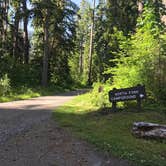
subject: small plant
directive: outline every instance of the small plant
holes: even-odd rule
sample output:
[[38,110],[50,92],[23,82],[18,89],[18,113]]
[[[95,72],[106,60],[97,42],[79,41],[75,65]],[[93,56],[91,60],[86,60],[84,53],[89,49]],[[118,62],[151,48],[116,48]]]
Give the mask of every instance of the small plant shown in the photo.
[[0,95],[3,96],[4,96],[10,92],[11,88],[10,83],[10,79],[9,79],[7,74],[5,74],[0,80]]
[[[93,104],[102,108],[103,108],[111,105],[110,104],[108,97],[108,93],[110,89],[110,85],[98,83],[95,83],[93,86],[93,90],[91,94],[91,100],[92,104]],[[101,92],[100,90],[101,88]]]

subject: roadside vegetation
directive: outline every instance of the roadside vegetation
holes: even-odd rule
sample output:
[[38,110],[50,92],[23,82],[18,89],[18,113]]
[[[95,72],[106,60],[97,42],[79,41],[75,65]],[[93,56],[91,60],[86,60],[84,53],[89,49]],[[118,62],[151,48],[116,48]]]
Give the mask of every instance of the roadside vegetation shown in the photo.
[[4,94],[0,96],[0,102],[7,102],[21,100],[30,99],[30,98],[42,96],[55,95],[59,93],[60,93],[72,90],[72,88],[68,87],[69,88],[65,87],[57,87],[59,86],[53,87],[44,88],[42,87],[33,87],[31,88],[22,86],[18,88],[18,87],[10,89],[10,91],[9,92]]
[[151,140],[139,139],[132,135],[132,128],[133,122],[142,121],[152,122],[162,124],[166,123],[166,113],[165,107],[160,106],[150,105],[145,103],[142,111],[136,109],[134,106],[137,103],[132,103],[132,106],[125,108],[126,107],[121,108],[118,112],[110,112],[109,114],[105,114],[103,109],[92,102],[91,93],[89,93],[84,95],[77,97],[72,101],[59,108],[54,111],[53,116],[60,126],[65,128],[66,130],[70,130],[75,136],[87,141],[92,144],[101,151],[114,156],[117,157],[129,160],[133,165],[144,166],[166,166],[166,142],[158,140]]
[[49,95],[54,95],[58,93],[63,92],[69,91],[78,87],[74,86],[51,86],[47,87],[37,86],[33,84],[33,86],[27,86],[29,85],[22,86],[24,85],[16,86],[12,86],[11,83],[10,79],[9,79],[7,74],[5,75],[0,80],[0,102],[6,102],[19,100],[23,100],[28,99],[34,97],[44,96]]

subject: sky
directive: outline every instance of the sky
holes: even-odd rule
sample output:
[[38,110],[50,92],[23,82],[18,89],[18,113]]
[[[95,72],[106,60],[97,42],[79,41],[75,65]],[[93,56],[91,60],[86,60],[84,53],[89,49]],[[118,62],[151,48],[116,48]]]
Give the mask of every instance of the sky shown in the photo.
[[71,0],[74,2],[78,5],[80,5],[81,0]]
[[[78,5],[80,5],[81,0],[71,0],[74,2]],[[87,1],[92,2],[94,0],[89,0]],[[96,4],[98,1],[99,0],[96,0]]]

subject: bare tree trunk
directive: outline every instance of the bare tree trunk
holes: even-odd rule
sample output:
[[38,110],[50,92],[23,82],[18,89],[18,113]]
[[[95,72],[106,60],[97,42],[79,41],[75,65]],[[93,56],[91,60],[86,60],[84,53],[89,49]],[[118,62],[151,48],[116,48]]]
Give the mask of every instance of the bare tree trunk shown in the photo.
[[4,24],[3,22],[4,26],[4,41],[6,41],[7,31],[7,1],[5,0],[4,3],[4,22],[3,20]]
[[143,2],[139,0],[137,0],[138,8],[139,15],[140,14],[142,14],[144,6],[143,7]]
[[82,74],[83,72],[83,39],[81,37],[80,47],[80,51],[79,64],[79,73]]
[[91,28],[90,39],[90,43],[89,58],[89,64],[88,79],[88,84],[91,85],[92,83],[92,61],[93,47],[93,38],[94,32],[93,34],[94,28],[94,22],[95,12],[95,8],[96,0],[93,0],[93,8],[92,21]]
[[23,17],[24,25],[24,56],[25,64],[28,64],[29,62],[29,45],[28,30],[27,28],[28,24],[28,18],[27,9],[28,11],[26,1],[25,0],[23,1],[23,5],[24,19]]
[[16,61],[18,58],[18,39],[19,33],[18,35],[19,29],[19,13],[17,10],[15,14],[15,17],[14,21],[15,19],[14,24],[14,30],[13,34],[14,32],[13,37],[13,56],[15,59]]
[[5,42],[7,38],[7,33],[8,23],[7,25],[8,21],[8,9],[9,11],[8,7],[9,9],[9,4],[8,0],[4,0],[4,2],[1,2],[2,14],[1,12],[2,16],[1,15],[2,19],[2,24],[1,22],[2,26],[1,29],[2,27],[2,41]]
[[42,79],[42,86],[46,87],[48,83],[48,69],[49,53],[49,9],[46,9],[46,13],[44,27],[43,26],[44,30],[44,49],[43,64]]

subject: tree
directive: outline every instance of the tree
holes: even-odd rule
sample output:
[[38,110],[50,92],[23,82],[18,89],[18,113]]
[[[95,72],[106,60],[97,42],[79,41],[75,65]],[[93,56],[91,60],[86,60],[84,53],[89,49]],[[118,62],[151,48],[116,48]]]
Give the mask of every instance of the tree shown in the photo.
[[71,58],[70,57],[70,61],[72,76],[76,82],[82,82],[86,84],[88,81],[89,60],[89,51],[90,35],[90,31],[92,20],[91,14],[92,12],[91,7],[89,2],[85,0],[82,0],[81,3],[80,8],[77,14],[77,22],[76,33],[76,37],[75,44],[76,42],[75,52]]
[[[49,78],[51,78],[51,80],[55,82],[60,81],[59,78],[55,78],[55,73],[60,77],[59,72],[60,71],[55,71],[55,69],[60,69],[64,65],[66,69],[64,70],[68,71],[68,58],[67,54],[68,54],[72,51],[71,46],[73,43],[73,39],[75,32],[75,25],[74,16],[76,12],[77,9],[75,4],[70,1],[60,1],[51,0],[47,1],[35,2],[32,4],[35,6],[34,10],[35,14],[34,18],[34,24],[35,30],[41,26],[41,24],[43,28],[41,31],[41,35],[43,38],[43,44],[44,48],[43,53],[43,59],[42,80],[42,84],[43,86],[47,86]],[[55,65],[59,66],[60,64],[60,68],[55,67]],[[62,64],[61,59],[65,64]],[[52,74],[49,73],[52,71]],[[67,56],[66,58],[63,56]],[[57,56],[62,56],[60,57]]]
[[138,11],[137,0],[111,0],[107,1],[107,14],[108,22],[110,25],[110,27],[114,27],[114,26],[118,28],[118,30],[123,31],[125,35],[128,35],[129,32],[133,32],[135,30],[137,17],[138,17]]
[[[35,6],[35,10],[34,8],[35,13],[35,17],[36,21],[34,25],[37,27],[42,25],[43,39],[44,50],[43,51],[43,60],[42,77],[42,86],[46,87],[48,83],[48,73],[49,57],[50,57],[49,52],[50,54],[49,47],[49,34],[50,22],[50,18],[52,13],[50,12],[55,12],[55,11],[57,7],[56,2],[55,3],[50,0],[43,0],[41,1],[34,1],[33,5]],[[50,10],[53,9],[53,11]]]
[[93,52],[93,47],[94,41],[93,43],[94,35],[94,29],[95,15],[96,1],[97,0],[93,0],[93,4],[92,15],[92,21],[91,26],[90,39],[90,43],[89,58],[89,64],[88,79],[88,84],[91,85],[92,83],[92,60],[93,56],[92,58]]
[[7,41],[8,31],[8,27],[9,19],[8,21],[9,9],[9,0],[3,0],[5,1],[0,0],[0,14],[1,12],[0,19],[0,42],[1,40],[0,44],[1,48],[0,54],[3,55],[4,52],[5,54],[7,47],[6,48]]
[[13,58],[14,56],[17,61],[18,57],[18,38],[19,34],[18,36],[19,28],[20,14],[20,3],[16,1],[11,2],[14,4],[12,5],[15,11],[14,16],[14,22],[13,37]]
[[24,40],[24,50],[23,48],[24,52],[24,60],[27,65],[29,62],[29,44],[28,29],[28,18],[30,14],[30,12],[27,7],[27,0],[22,0],[22,4],[23,18],[23,24],[24,24],[23,26],[24,32],[23,36]]
[[[166,36],[165,32],[163,33],[161,25],[162,24],[157,21],[161,21],[156,13],[155,6],[150,4],[146,4],[143,12],[138,19],[136,33],[132,35],[132,37],[130,41],[126,43],[127,39],[120,41],[119,45],[121,49],[119,58],[115,60],[119,63],[112,69],[108,71],[114,74],[114,78],[113,81],[116,87],[123,87],[134,86],[138,84],[145,84],[147,90],[153,98],[159,100],[164,99],[163,96],[165,93],[164,87],[165,81],[165,75],[164,77],[165,71],[164,64],[166,64],[164,50],[166,49],[165,44],[165,36]],[[130,47],[127,47],[128,43],[130,43]]]

